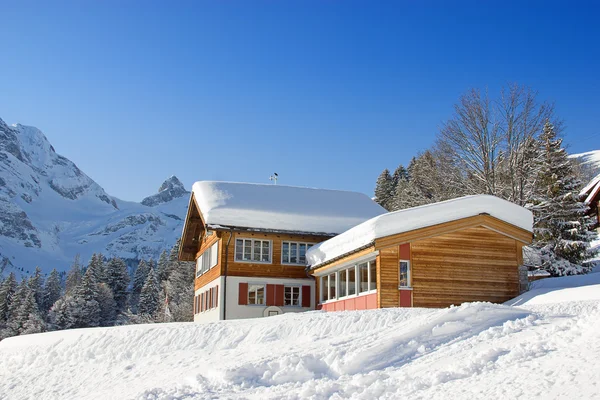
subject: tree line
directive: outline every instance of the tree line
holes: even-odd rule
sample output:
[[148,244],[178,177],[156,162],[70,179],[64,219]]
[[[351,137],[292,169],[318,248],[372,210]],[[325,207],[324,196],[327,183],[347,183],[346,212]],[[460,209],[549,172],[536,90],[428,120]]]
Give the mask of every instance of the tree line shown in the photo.
[[76,256],[69,270],[66,274],[53,269],[45,279],[39,266],[29,278],[18,283],[14,273],[10,273],[0,284],[0,340],[11,336],[65,329],[158,322],[192,321],[194,263],[177,261],[178,242],[169,252],[163,251],[158,260],[141,260],[133,273],[129,274],[126,263],[121,258],[106,258],[101,254],[93,254],[86,267],[80,263],[80,256]]
[[463,95],[455,106],[453,115],[440,129],[432,147],[412,158],[407,168],[400,164],[392,174],[387,168],[377,178],[375,190],[376,201],[389,211],[394,211],[446,200],[467,195],[482,194],[494,195],[530,209],[534,216],[534,242],[528,249],[531,267],[543,268],[555,276],[585,273],[592,267],[585,262],[594,255],[589,243],[598,236],[590,228],[594,222],[586,213],[587,209],[578,195],[583,183],[590,178],[589,172],[568,157],[561,135],[564,124],[556,116],[554,106],[547,102],[540,102],[536,92],[527,87],[514,84],[502,89],[496,98],[491,98],[488,92],[474,89]]

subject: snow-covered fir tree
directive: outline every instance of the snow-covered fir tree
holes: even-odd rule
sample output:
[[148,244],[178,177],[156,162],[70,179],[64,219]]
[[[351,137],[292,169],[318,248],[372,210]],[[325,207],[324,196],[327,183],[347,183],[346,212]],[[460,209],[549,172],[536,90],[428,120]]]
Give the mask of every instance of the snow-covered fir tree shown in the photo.
[[138,314],[147,318],[154,318],[159,307],[160,287],[156,279],[154,271],[151,269],[147,275],[147,278],[143,286],[140,294],[138,310]]
[[43,291],[44,279],[42,275],[42,271],[38,265],[35,270],[34,274],[29,278],[28,283],[29,286],[33,292],[35,300],[39,310],[43,309]]
[[586,216],[587,207],[579,200],[578,194],[581,183],[574,174],[573,165],[562,145],[562,139],[558,138],[553,125],[548,120],[545,125],[539,142],[541,150],[541,165],[537,180],[537,188],[536,193],[528,206],[534,213],[534,246],[541,250],[543,267],[555,276],[576,274],[588,271],[581,264],[591,257],[590,242],[597,237],[594,232],[589,229],[591,220]]
[[106,266],[105,267],[104,256],[100,253],[94,253],[91,258],[88,264],[86,271],[90,271],[94,274],[96,282],[99,284],[107,281],[107,277]]
[[385,169],[380,175],[376,181],[375,194],[375,201],[387,210],[391,210],[392,204],[391,204],[394,194],[394,190],[393,179],[388,169]]
[[63,288],[62,287],[62,280],[59,272],[55,269],[53,269],[45,283],[43,294],[43,307],[40,309],[44,312],[48,312],[52,307],[57,300],[61,297]]
[[129,276],[125,262],[119,258],[110,258],[106,264],[106,282],[113,294],[116,305],[116,311],[118,315],[126,309],[128,297]]
[[71,302],[72,307],[70,311],[71,315],[73,315],[75,322],[75,327],[95,327],[100,325],[100,305],[98,301],[99,295],[99,285],[97,281],[94,269],[88,269],[84,275],[81,284],[75,291],[73,298],[80,301]]
[[98,285],[98,294],[96,299],[99,305],[100,311],[99,322],[100,326],[110,326],[114,325],[116,317],[116,303],[114,299],[113,294],[111,290],[106,283],[103,282]]
[[150,272],[151,268],[145,260],[141,260],[138,265],[134,273],[132,282],[132,286],[130,296],[130,305],[133,311],[137,310],[140,294]]
[[396,186],[395,190],[395,195],[393,201],[393,210],[395,211],[427,204],[430,202],[423,194],[419,188],[414,184],[412,180],[400,180]]
[[72,293],[81,283],[83,272],[82,266],[80,262],[80,256],[76,255],[70,268],[67,274],[65,285],[65,292],[68,294]]
[[167,280],[168,278],[169,258],[168,254],[166,250],[163,250],[160,255],[157,266],[157,277],[159,281],[159,282],[163,282]]
[[2,282],[0,286],[0,323],[8,321],[10,317],[10,312],[12,303],[14,302],[17,291],[18,286],[15,275],[12,271]]

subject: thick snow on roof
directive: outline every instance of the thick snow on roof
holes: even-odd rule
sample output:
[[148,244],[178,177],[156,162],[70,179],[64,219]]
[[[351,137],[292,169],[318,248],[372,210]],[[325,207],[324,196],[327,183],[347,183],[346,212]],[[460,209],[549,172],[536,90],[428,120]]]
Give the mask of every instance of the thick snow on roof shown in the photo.
[[533,216],[530,211],[520,206],[494,196],[486,195],[469,196],[388,213],[373,218],[341,234],[311,248],[307,253],[307,263],[313,267],[368,245],[376,239],[429,226],[478,215],[484,213],[531,232],[533,224]]
[[343,232],[371,218],[387,212],[365,194],[354,192],[274,185],[205,181],[195,182],[192,189],[206,225],[234,226],[254,229],[335,234]]

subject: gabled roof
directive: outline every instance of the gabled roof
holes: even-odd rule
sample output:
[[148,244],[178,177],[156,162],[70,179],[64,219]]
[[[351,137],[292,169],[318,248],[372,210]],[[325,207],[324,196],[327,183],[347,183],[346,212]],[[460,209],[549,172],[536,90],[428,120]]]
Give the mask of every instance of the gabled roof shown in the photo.
[[533,232],[533,214],[525,208],[494,196],[486,195],[474,195],[397,211],[378,216],[356,226],[341,234],[312,247],[306,254],[307,263],[313,268],[372,244],[377,239],[418,229],[479,215],[486,214],[529,232]]
[[332,235],[343,232],[371,218],[386,213],[385,209],[380,206],[365,194],[355,192],[275,185],[208,181],[200,181],[193,185],[192,192],[200,210],[201,217],[206,226],[217,230],[218,226],[270,231],[295,232]]

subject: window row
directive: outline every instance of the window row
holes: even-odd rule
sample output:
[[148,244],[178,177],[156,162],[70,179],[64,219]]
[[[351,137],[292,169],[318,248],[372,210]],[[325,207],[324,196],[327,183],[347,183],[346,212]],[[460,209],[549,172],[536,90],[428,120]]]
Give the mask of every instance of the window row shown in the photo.
[[283,306],[300,307],[311,307],[311,287],[308,285],[289,285],[275,284],[249,283],[241,282],[239,286],[238,305],[245,305]]
[[218,285],[205,291],[200,294],[195,296],[194,301],[194,315],[218,307]]
[[[272,263],[271,240],[249,239],[240,238],[236,239],[235,248],[235,261]],[[306,253],[314,244],[288,241],[283,241],[281,252],[281,264],[291,264],[306,265]]]
[[217,265],[218,261],[218,242],[215,242],[211,247],[207,248],[204,252],[196,261],[197,265],[196,266],[196,277],[200,276],[207,272],[211,268]]
[[357,295],[375,290],[377,286],[376,260],[372,260],[348,267],[321,277],[320,278],[320,298],[321,302],[343,298],[349,296]]

